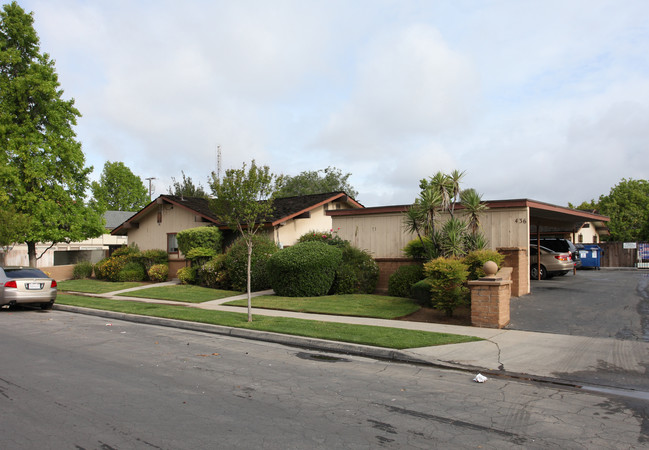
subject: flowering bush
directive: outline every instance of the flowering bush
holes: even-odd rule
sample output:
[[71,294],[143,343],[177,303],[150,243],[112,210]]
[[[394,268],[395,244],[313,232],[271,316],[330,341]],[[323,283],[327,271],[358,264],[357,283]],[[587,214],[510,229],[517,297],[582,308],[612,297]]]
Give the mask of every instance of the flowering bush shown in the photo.
[[329,231],[310,231],[303,235],[298,238],[298,242],[310,242],[314,241],[319,242],[323,242],[341,248],[343,248],[349,243],[338,236],[338,232],[341,228],[335,229],[337,230],[332,229]]
[[197,269],[197,280],[200,285],[203,286],[216,289],[228,289],[230,286],[228,275],[225,265],[225,255],[218,255]]
[[113,256],[110,258],[99,263],[96,267],[96,269],[99,269],[99,275],[100,279],[111,281],[119,281],[119,274],[129,260],[129,256],[123,254],[119,256]]
[[177,276],[181,284],[195,284],[197,272],[197,269],[194,267],[183,267],[177,271]]
[[153,264],[149,269],[147,274],[150,280],[156,282],[163,282],[167,280],[168,276],[169,269],[167,264]]

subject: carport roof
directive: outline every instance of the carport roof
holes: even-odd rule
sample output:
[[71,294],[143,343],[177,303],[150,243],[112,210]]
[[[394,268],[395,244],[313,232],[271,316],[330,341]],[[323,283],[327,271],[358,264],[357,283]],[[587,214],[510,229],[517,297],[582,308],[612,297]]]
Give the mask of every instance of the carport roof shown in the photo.
[[[610,219],[605,216],[591,212],[578,210],[529,199],[513,199],[509,200],[489,200],[484,202],[490,209],[511,208],[529,208],[530,230],[537,231],[537,226],[540,233],[557,232],[571,232],[586,222],[592,222],[598,230],[607,230],[606,224]],[[397,213],[405,212],[412,205],[395,205],[393,206],[367,207],[362,209],[328,211],[327,214],[333,216],[342,216],[376,214]],[[458,204],[455,209],[459,211],[463,207]]]

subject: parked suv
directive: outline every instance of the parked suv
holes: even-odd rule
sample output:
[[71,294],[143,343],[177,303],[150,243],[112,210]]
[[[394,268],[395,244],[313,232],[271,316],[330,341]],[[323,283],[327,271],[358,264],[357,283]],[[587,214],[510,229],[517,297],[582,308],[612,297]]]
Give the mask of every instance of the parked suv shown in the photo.
[[[541,238],[541,247],[545,247],[554,251],[562,253],[565,252],[569,252],[570,253],[575,266],[577,268],[581,267],[582,264],[580,258],[579,252],[577,248],[570,240],[557,238]],[[531,239],[530,244],[532,245],[536,245],[537,241],[536,239]]]

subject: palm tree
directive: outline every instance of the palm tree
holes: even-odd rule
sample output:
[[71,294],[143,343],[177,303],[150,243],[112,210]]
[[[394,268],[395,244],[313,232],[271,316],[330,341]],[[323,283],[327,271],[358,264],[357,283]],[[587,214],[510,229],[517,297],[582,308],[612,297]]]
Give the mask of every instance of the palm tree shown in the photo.
[[478,233],[480,226],[480,214],[488,209],[487,205],[482,202],[482,197],[478,192],[471,188],[472,189],[467,189],[461,192],[460,197],[462,206],[465,208],[468,218],[468,226],[474,236]]
[[452,200],[450,212],[452,218],[453,217],[454,209],[456,203],[461,192],[460,185],[461,179],[465,176],[465,171],[453,170],[450,175],[447,176],[451,190],[451,194]]
[[443,211],[450,211],[452,185],[449,176],[440,171],[439,171],[433,176],[429,178],[428,187],[437,193],[441,198],[440,209]]

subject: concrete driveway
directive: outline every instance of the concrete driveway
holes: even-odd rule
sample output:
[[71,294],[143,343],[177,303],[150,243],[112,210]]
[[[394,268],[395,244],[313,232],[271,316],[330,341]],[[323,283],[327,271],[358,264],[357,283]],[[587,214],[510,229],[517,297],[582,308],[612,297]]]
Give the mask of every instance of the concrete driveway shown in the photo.
[[603,269],[601,270],[578,270],[576,275],[571,274],[542,281],[533,280],[531,286],[531,295],[511,299],[511,322],[507,329],[564,334],[593,337],[602,337],[649,342],[649,270],[625,270]]

